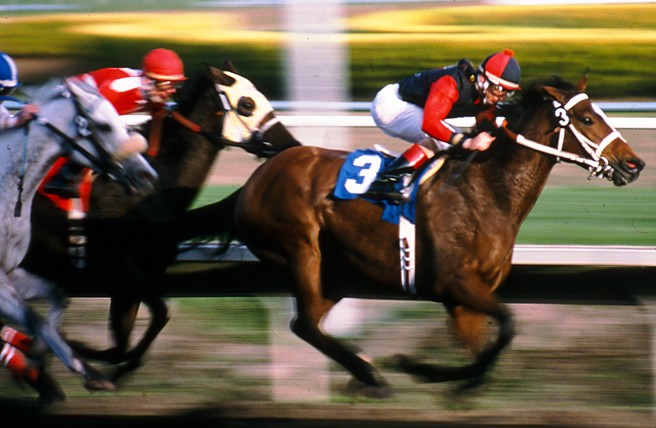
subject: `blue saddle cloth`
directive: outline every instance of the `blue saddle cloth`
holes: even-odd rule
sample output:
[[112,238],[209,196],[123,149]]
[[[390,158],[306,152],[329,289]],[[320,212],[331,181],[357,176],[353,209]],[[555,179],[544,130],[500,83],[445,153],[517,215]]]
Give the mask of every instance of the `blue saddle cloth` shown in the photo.
[[369,199],[364,195],[380,171],[384,170],[393,160],[380,152],[372,149],[361,149],[350,153],[340,170],[333,195],[339,199],[348,200],[360,197],[382,205],[384,209],[382,219],[393,224],[399,224],[401,214],[410,222],[415,223],[416,197],[419,185],[413,185],[410,197],[410,201],[401,205],[394,205],[384,201]]

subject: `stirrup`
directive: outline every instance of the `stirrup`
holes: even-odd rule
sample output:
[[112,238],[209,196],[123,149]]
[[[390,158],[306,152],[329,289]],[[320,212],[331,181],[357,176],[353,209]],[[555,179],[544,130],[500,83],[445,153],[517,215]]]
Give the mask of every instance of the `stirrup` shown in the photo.
[[410,185],[412,180],[412,175],[406,173],[397,178],[395,177],[381,177],[375,180],[370,186],[364,196],[377,200],[386,201],[393,205],[400,205],[409,201],[412,188]]

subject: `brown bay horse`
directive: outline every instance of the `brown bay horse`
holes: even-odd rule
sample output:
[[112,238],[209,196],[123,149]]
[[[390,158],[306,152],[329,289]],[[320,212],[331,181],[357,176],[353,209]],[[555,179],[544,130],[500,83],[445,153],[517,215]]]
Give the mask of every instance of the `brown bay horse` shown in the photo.
[[[144,355],[168,320],[168,309],[159,288],[166,269],[176,259],[178,242],[175,233],[160,226],[183,215],[190,206],[205,182],[221,150],[227,145],[233,145],[264,157],[299,143],[276,117],[272,106],[263,94],[245,78],[238,75],[230,63],[223,70],[211,66],[188,80],[176,93],[176,114],[164,118],[159,151],[147,158],[160,177],[155,189],[149,193],[128,195],[115,183],[98,176],[94,183],[87,216],[82,223],[88,240],[86,266],[83,270],[73,266],[69,257],[69,229],[71,225],[66,214],[41,193],[36,196],[32,213],[33,231],[31,245],[23,266],[30,271],[67,285],[78,294],[103,295],[108,292],[111,298],[110,311],[110,329],[115,343],[110,348],[98,350],[77,342],[74,348],[86,358],[105,361],[117,365],[114,379],[140,366]],[[142,338],[132,346],[130,341],[141,302],[149,309],[151,317]],[[150,121],[144,132],[148,136]]]
[[[504,114],[508,120],[507,128],[500,129],[493,147],[477,156],[466,169],[462,170],[463,156],[452,156],[440,171],[426,181],[419,190],[416,211],[416,298],[443,303],[453,321],[458,335],[473,354],[473,361],[461,367],[445,367],[416,361],[407,356],[394,359],[400,368],[430,382],[462,380],[465,388],[478,385],[513,337],[515,329],[511,313],[495,296],[494,292],[504,281],[510,270],[515,239],[521,226],[540,194],[554,165],[559,161],[573,162],[589,170],[592,175],[608,179],[618,186],[635,181],[645,164],[608,122],[604,113],[584,95],[585,78],[576,87],[558,78],[533,84]],[[363,295],[402,296],[398,227],[381,219],[382,207],[364,199],[340,200],[332,196],[338,174],[348,152],[306,146],[289,149],[277,155],[258,168],[237,195],[224,201],[226,205],[234,204],[233,225],[237,235],[261,261],[281,267],[287,272],[296,301],[296,315],[290,326],[293,332],[350,372],[367,395],[384,396],[390,392],[389,386],[372,364],[359,356],[347,346],[322,330],[321,321],[343,297]],[[499,328],[487,330],[488,318],[494,320]],[[461,174],[458,180],[451,180],[455,173]]]

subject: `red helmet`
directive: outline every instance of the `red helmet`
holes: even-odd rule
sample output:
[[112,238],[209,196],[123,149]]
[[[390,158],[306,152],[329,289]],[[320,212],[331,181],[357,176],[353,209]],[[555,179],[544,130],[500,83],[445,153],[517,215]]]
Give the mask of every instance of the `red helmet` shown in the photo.
[[519,64],[514,57],[514,51],[507,49],[502,52],[495,53],[487,57],[480,66],[480,69],[491,82],[500,86],[509,91],[514,91],[520,89],[519,83],[521,73]]
[[184,72],[184,66],[179,56],[174,51],[167,49],[159,48],[151,51],[144,57],[142,70],[145,75],[155,80],[181,81],[186,79]]

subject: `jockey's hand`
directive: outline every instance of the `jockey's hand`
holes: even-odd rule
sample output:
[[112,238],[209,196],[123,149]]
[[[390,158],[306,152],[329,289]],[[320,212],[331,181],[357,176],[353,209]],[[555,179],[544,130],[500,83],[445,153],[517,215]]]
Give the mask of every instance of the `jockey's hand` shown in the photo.
[[25,104],[18,114],[18,118],[17,125],[19,126],[31,120],[35,117],[39,110],[38,106],[34,104]]
[[487,132],[481,132],[475,136],[467,139],[462,143],[462,147],[468,150],[472,150],[481,151],[487,150],[491,144],[496,138]]

